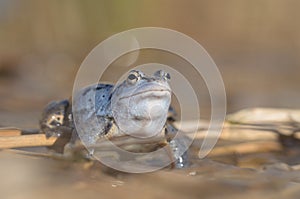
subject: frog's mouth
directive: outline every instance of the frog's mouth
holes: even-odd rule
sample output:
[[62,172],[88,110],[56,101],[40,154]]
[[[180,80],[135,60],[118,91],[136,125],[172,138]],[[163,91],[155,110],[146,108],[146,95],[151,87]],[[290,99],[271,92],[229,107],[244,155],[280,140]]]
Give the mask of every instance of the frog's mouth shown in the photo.
[[147,98],[157,98],[170,97],[172,91],[171,90],[169,86],[169,85],[164,84],[156,83],[151,82],[151,83],[140,85],[142,86],[137,86],[137,88],[133,89],[125,94],[127,95],[120,96],[119,100],[125,100],[129,98],[134,98],[138,97],[142,99]]
[[131,95],[121,97],[120,100],[125,99],[126,99],[137,96],[146,97],[154,97],[158,98],[160,97],[169,96],[171,94],[171,90],[166,88],[163,88],[159,89],[153,89],[140,91],[135,93]]

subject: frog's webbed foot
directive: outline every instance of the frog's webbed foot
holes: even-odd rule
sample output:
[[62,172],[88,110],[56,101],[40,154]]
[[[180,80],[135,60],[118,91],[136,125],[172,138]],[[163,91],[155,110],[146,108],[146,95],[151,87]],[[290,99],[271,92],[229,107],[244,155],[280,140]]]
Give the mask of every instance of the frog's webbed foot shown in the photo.
[[188,150],[189,146],[188,145],[189,141],[187,136],[181,135],[175,136],[179,130],[171,124],[167,124],[166,129],[165,135],[170,147],[172,155],[174,159],[174,164],[175,168],[184,168],[189,166],[189,159]]

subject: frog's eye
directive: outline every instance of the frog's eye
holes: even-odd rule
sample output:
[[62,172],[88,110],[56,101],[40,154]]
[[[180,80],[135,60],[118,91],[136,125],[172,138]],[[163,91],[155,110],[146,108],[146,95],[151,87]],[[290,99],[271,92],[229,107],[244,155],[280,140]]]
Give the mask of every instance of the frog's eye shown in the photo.
[[169,79],[170,81],[171,77],[169,73],[165,73],[164,76],[168,81]]
[[156,71],[154,74],[155,77],[164,79],[165,80],[170,80],[171,78],[170,74],[162,70],[158,70],[160,71]]
[[130,84],[134,84],[138,81],[140,76],[139,75],[137,71],[131,71],[127,78],[127,82]]

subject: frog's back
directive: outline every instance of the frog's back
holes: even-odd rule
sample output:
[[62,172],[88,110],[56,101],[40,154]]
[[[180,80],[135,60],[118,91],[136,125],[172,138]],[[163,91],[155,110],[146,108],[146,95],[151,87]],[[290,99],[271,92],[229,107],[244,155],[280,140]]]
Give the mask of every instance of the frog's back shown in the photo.
[[[91,113],[95,113],[95,112],[99,113],[103,112],[103,114],[105,113],[105,109],[111,99],[111,92],[113,88],[113,84],[95,84],[84,88],[77,91],[73,97],[73,106],[75,107],[76,104],[76,109],[82,111],[87,111]],[[74,112],[74,107],[73,110]]]
[[106,134],[109,128],[111,121],[108,117],[109,113],[108,108],[110,101],[111,96],[111,92],[114,86],[110,84],[95,84],[82,89],[77,92],[73,97],[73,119],[75,122],[77,132],[82,140],[84,144],[94,144],[97,139],[102,136]]

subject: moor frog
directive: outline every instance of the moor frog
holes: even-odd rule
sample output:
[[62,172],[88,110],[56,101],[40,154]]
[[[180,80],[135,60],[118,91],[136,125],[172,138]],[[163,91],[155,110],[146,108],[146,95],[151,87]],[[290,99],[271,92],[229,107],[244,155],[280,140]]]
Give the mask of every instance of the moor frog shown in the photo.
[[[47,137],[53,136],[60,137],[67,134],[71,134],[71,143],[78,138],[77,131],[85,132],[79,136],[82,142],[86,145],[94,145],[99,140],[104,137],[109,138],[125,135],[129,135],[137,138],[146,139],[160,134],[164,135],[165,139],[171,150],[171,155],[174,160],[174,164],[178,169],[187,166],[188,162],[187,152],[183,151],[185,149],[184,142],[179,138],[174,138],[174,134],[178,131],[172,124],[174,111],[170,106],[171,100],[171,89],[169,85],[170,75],[162,70],[155,72],[153,76],[149,76],[137,70],[132,70],[128,75],[126,80],[116,85],[108,84],[95,84],[82,89],[75,93],[72,104],[69,100],[55,101],[49,104],[44,111],[40,123],[41,130],[45,133]],[[143,148],[143,144],[139,147]]]

